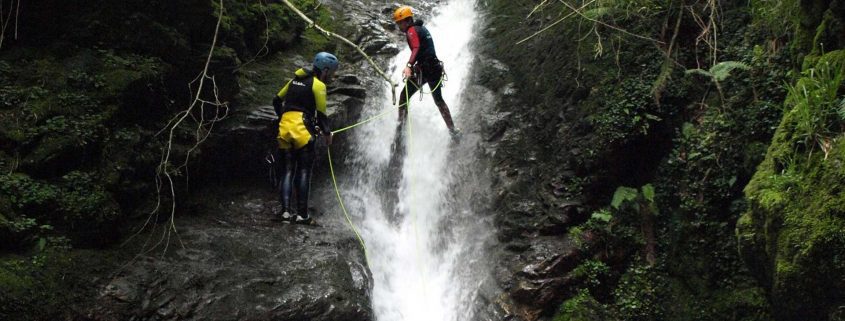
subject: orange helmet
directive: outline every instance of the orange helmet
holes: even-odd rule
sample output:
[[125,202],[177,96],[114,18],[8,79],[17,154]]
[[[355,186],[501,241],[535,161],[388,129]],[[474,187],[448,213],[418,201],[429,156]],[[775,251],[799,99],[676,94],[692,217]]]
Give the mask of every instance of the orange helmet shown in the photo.
[[398,22],[407,18],[413,17],[413,15],[412,8],[408,6],[401,6],[395,10],[393,15],[394,21],[394,22]]

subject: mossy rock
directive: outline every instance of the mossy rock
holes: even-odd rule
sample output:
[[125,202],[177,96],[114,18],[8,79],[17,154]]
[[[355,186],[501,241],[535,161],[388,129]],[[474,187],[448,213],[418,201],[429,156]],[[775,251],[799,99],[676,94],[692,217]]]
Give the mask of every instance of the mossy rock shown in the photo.
[[94,285],[98,277],[112,271],[119,265],[123,264],[130,259],[127,254],[107,253],[89,250],[76,250],[70,251],[63,245],[53,242],[48,242],[47,248],[32,255],[5,255],[0,258],[0,320],[68,320],[77,319],[85,312],[81,310],[97,297],[97,289]]
[[[825,132],[830,136],[820,138],[827,147],[812,140],[808,143],[801,122],[805,119],[799,105],[789,105],[765,158],[745,191],[750,204],[749,209],[736,224],[740,252],[754,274],[768,290],[776,318],[780,320],[828,320],[845,302],[845,195],[842,191],[845,181],[845,134]],[[845,73],[845,51],[835,51],[818,58],[805,65],[820,69],[822,64],[833,64],[835,72]],[[829,105],[824,103],[810,108],[816,112]],[[843,90],[841,82],[833,85],[840,87],[837,99],[841,99]],[[806,75],[797,84],[806,84],[809,80]],[[796,101],[791,96],[786,102]]]
[[37,320],[60,319],[62,308],[68,304],[73,292],[69,289],[61,288],[62,268],[66,267],[67,261],[62,254],[44,253],[34,257],[5,257],[0,260],[0,319],[7,320]]
[[576,295],[562,303],[558,312],[553,321],[581,321],[604,320],[608,320],[609,318],[608,308],[603,304],[597,301],[590,294],[586,289],[581,289]]

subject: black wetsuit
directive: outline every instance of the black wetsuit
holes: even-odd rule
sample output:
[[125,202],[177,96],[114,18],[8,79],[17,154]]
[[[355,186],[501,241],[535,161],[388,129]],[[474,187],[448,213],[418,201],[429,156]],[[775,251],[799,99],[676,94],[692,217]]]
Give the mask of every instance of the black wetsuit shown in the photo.
[[311,73],[301,69],[296,72],[296,77],[287,83],[279,92],[273,102],[276,113],[280,120],[279,125],[279,143],[280,147],[277,151],[279,160],[277,172],[282,175],[279,181],[280,200],[284,211],[291,214],[291,196],[295,185],[297,193],[297,214],[304,219],[309,219],[308,203],[311,175],[316,154],[315,138],[318,133],[327,134],[331,131],[325,112],[326,104],[326,85]]
[[443,86],[442,79],[444,75],[444,71],[442,63],[437,57],[432,37],[429,31],[423,25],[423,21],[416,21],[414,25],[410,26],[406,31],[406,39],[412,51],[408,64],[414,73],[400,94],[400,105],[399,116],[400,122],[404,123],[407,112],[406,106],[407,100],[419,90],[423,84],[428,84],[435,102],[449,129],[452,130],[454,127],[449,109],[442,96],[441,90]]

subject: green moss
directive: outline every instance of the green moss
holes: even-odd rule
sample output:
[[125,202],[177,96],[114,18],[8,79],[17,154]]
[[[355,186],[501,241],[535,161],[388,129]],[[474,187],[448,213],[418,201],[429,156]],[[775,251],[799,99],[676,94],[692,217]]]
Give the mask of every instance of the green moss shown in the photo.
[[0,288],[4,289],[3,293],[11,297],[20,296],[23,289],[27,288],[32,286],[33,280],[29,278],[21,277],[12,271],[19,269],[18,265],[23,264],[16,261],[11,262],[13,263],[6,263],[15,266],[15,268],[5,267],[0,270]]
[[[845,180],[845,134],[841,133],[843,121],[827,116],[843,96],[840,88],[845,70],[845,51],[835,51],[819,57],[810,57],[805,65],[807,69],[796,83],[802,90],[793,90],[787,100],[788,110],[776,133],[765,160],[744,191],[752,205],[737,226],[741,251],[748,262],[768,265],[759,276],[768,287],[773,301],[778,303],[775,312],[778,318],[786,320],[817,319],[823,318],[845,302],[845,262],[840,258],[845,257],[845,197],[842,191]],[[826,79],[817,70],[830,67],[836,80]],[[808,134],[811,125],[819,129],[813,134]]]
[[104,275],[130,258],[123,254],[96,252],[85,250],[69,251],[63,240],[50,239],[44,250],[32,255],[10,255],[0,256],[0,320],[63,320],[71,317],[74,306],[86,306],[97,297],[96,288],[91,282],[91,275]]
[[60,254],[43,254],[37,257],[10,257],[0,258],[0,318],[7,320],[39,320],[59,318],[62,307],[70,303],[68,299],[70,290],[59,287],[57,282],[61,276],[61,269],[67,266],[67,260]]
[[594,299],[586,289],[581,289],[576,295],[562,303],[556,315],[553,319],[555,321],[584,321],[605,320],[609,320],[609,315],[605,306]]
[[751,0],[749,3],[751,8],[751,12],[754,19],[754,23],[765,26],[774,36],[782,36],[793,32],[799,23],[798,16],[799,9],[799,4],[798,0]]
[[103,70],[97,74],[102,77],[102,82],[105,87],[105,91],[109,93],[115,94],[123,92],[132,82],[145,78],[157,75],[165,69],[164,64],[159,59],[135,55],[117,56],[113,52],[103,51]]
[[772,319],[768,311],[769,305],[764,291],[758,287],[740,287],[717,289],[702,294],[691,290],[687,280],[677,279],[671,279],[667,288],[668,298],[671,303],[667,305],[667,313],[672,320],[696,320],[705,321],[710,320],[767,321]]

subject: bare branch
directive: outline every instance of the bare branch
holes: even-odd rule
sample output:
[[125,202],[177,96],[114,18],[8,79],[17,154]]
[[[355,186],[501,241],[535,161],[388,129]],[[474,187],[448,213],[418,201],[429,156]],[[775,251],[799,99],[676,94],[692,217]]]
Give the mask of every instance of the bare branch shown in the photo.
[[371,57],[364,52],[360,47],[352,42],[346,38],[337,34],[327,30],[318,25],[312,20],[303,13],[287,0],[282,0],[283,4],[284,3],[300,16],[304,20],[309,24],[309,27],[313,27],[318,30],[322,32],[327,36],[334,37],[351,46],[355,48],[362,56],[368,60],[373,68],[394,88],[399,86],[391,80],[378,66]]
[[580,11],[587,5],[581,6],[583,7],[577,9],[565,1],[559,1],[572,10],[583,18],[602,25],[629,35],[638,38],[662,44],[665,44],[662,41],[647,37],[635,34],[623,29],[592,18],[586,16]]
[[14,39],[17,40],[18,38],[18,28],[19,20],[20,4],[21,0],[18,0],[17,3],[16,7],[15,24],[15,35]]
[[534,7],[534,8],[526,17],[526,19],[531,17],[538,9],[546,4],[548,0],[543,0],[541,3]]
[[[175,234],[181,246],[185,248],[178,233],[175,222],[176,203],[177,199],[173,174],[187,168],[188,161],[193,152],[208,138],[214,123],[223,119],[228,112],[228,105],[224,102],[219,102],[218,89],[213,77],[208,74],[210,65],[217,43],[224,14],[224,2],[220,0],[219,4],[220,8],[217,22],[211,45],[203,68],[199,75],[193,80],[188,85],[192,100],[187,108],[179,112],[166,123],[165,127],[155,135],[168,131],[168,136],[156,173],[156,188],[157,192],[156,205],[152,210],[141,228],[124,242],[125,244],[145,230],[149,226],[155,227],[161,208],[161,194],[165,179],[169,187],[171,207],[167,227],[163,229],[161,237],[156,243],[149,247],[153,233],[145,241],[139,256],[147,253],[165,242],[162,255],[166,254],[172,234]],[[177,129],[190,118],[195,122],[197,127],[195,131],[195,142],[185,155],[185,163],[175,168],[171,163],[171,156]],[[210,80],[213,88],[214,103],[201,98],[207,80]],[[210,120],[205,120],[205,105],[216,106],[216,116]],[[199,108],[200,119],[196,119],[194,112]],[[192,86],[197,81],[197,91],[193,93]],[[220,108],[225,109],[224,116],[220,116]]]
[[5,34],[12,17],[14,10],[11,8],[15,6],[14,0],[10,4],[8,15],[4,15],[3,8],[4,1],[0,1],[0,48],[2,48],[3,43],[5,39]]
[[[574,15],[574,11],[573,13],[568,14],[550,25],[521,40],[516,43],[518,45],[528,40],[549,29],[553,27],[571,16]],[[592,0],[584,5],[580,8],[582,9],[591,4],[595,2],[597,0]]]

